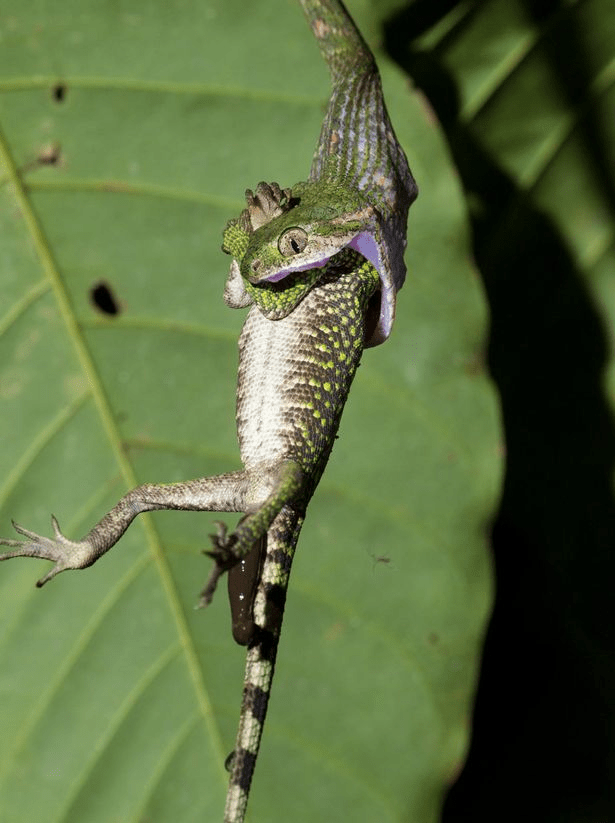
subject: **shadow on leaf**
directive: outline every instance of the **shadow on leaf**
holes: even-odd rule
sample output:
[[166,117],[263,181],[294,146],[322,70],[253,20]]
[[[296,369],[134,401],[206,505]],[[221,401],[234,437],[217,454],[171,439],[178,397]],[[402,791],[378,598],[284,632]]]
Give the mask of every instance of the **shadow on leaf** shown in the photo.
[[[471,206],[475,255],[492,311],[488,366],[500,392],[507,445],[507,470],[501,507],[493,532],[498,596],[487,638],[475,711],[472,742],[465,769],[445,801],[443,823],[531,820],[552,821],[605,821],[609,815],[609,787],[615,764],[613,745],[615,674],[615,626],[612,616],[612,582],[615,571],[615,510],[612,493],[615,438],[613,420],[603,393],[603,374],[609,350],[602,321],[558,229],[481,146],[479,135],[459,120],[456,86],[437,51],[415,51],[404,36],[424,33],[457,5],[449,0],[418,0],[388,23],[385,36],[389,52],[428,97],[443,126]],[[612,212],[615,200],[604,137],[587,94],[591,78],[584,48],[571,16],[559,1],[525,5],[535,24],[545,27],[544,47],[572,106],[582,117],[579,124],[596,185]],[[484,3],[476,2],[460,16],[458,26],[464,26]]]

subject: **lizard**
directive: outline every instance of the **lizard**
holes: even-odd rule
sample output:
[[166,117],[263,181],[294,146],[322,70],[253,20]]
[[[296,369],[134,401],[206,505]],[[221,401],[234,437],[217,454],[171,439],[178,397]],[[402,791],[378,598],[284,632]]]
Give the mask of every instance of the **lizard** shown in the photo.
[[341,0],[299,0],[330,71],[332,89],[308,179],[284,190],[276,183],[261,183],[246,192],[246,208],[224,228],[222,249],[233,258],[223,296],[230,308],[249,308],[240,336],[236,415],[242,470],[173,484],[146,483],[128,492],[80,541],[67,539],[52,515],[53,538],[44,537],[13,522],[21,539],[0,538],[0,544],[9,548],[0,558],[37,557],[53,561],[53,567],[36,583],[40,587],[64,570],[87,568],[114,546],[138,514],[163,509],[242,513],[232,533],[220,522],[207,554],[215,561],[198,603],[203,607],[211,602],[220,576],[227,572],[234,639],[247,648],[242,704],[235,747],[228,759],[230,776],[223,822],[243,823],[267,710],[292,561],[308,504],[321,478],[336,438],[342,412],[364,348],[377,346],[389,338],[395,315],[396,293],[404,284],[407,214],[419,192],[388,116],[376,61]]

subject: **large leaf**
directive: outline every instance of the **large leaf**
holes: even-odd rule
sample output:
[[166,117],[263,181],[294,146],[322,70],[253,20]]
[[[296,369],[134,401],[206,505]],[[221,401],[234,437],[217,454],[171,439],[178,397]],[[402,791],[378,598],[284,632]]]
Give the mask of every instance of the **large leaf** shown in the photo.
[[615,378],[614,336],[615,316],[615,5],[612,0],[488,0],[484,2],[413,4],[391,27],[389,45],[417,79],[440,115],[472,206],[476,254],[493,313],[489,364],[502,394],[508,461],[503,503],[494,537],[499,593],[487,645],[477,707],[475,735],[467,769],[447,803],[444,821],[514,821],[521,820],[601,822],[612,818],[614,695],[615,691],[613,599],[615,512],[613,493]]
[[[234,422],[236,340],[243,316],[225,308],[220,297],[229,261],[219,252],[221,227],[242,207],[242,191],[262,179],[292,184],[307,175],[328,89],[326,70],[296,3],[231,0],[104,4],[89,2],[16,4],[0,25],[1,203],[0,397],[2,534],[10,533],[10,519],[46,532],[53,511],[69,536],[80,536],[130,487],[145,480],[170,481],[237,468]],[[490,604],[490,574],[485,535],[497,496],[500,465],[497,405],[482,366],[486,315],[480,286],[468,262],[465,216],[461,192],[430,110],[382,60],[388,106],[423,192],[411,215],[409,272],[392,341],[365,354],[329,468],[308,513],[291,585],[271,709],[251,802],[251,821],[436,821],[443,793],[463,763],[482,635]],[[47,564],[30,560],[11,561],[0,568],[0,819],[4,821],[198,821],[220,819],[226,783],[223,760],[233,744],[241,690],[243,652],[230,638],[228,608],[221,594],[206,613],[192,608],[209,566],[200,554],[216,515],[160,513],[137,521],[114,550],[88,571],[62,575],[39,592],[32,586]],[[350,3],[369,37],[377,32],[364,3]]]

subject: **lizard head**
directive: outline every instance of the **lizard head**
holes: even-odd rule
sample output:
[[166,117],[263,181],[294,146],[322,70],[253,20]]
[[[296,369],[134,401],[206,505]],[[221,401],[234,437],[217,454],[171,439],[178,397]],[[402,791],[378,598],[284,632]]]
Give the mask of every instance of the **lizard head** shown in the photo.
[[[338,186],[331,191],[324,191],[320,183],[300,183],[291,190],[282,190],[275,184],[258,183],[255,195],[249,189],[246,193],[248,206],[237,221],[231,221],[225,231],[223,249],[235,257],[243,289],[268,319],[279,319],[288,315],[326,273],[328,262],[343,249],[352,248],[364,256],[378,271],[385,287],[386,281],[383,274],[388,264],[382,249],[378,216],[374,208],[361,201],[356,194],[344,197]],[[386,339],[392,325],[395,289],[391,298],[382,295],[381,317],[373,340],[369,344],[374,345]]]
[[358,201],[356,195],[348,202],[344,202],[338,187],[330,192],[324,191],[321,184],[306,183],[297,185],[278,212],[265,221],[260,222],[251,235],[240,265],[242,278],[253,285],[278,283],[293,275],[316,268],[323,268],[332,257],[352,242],[373,221],[374,209]]

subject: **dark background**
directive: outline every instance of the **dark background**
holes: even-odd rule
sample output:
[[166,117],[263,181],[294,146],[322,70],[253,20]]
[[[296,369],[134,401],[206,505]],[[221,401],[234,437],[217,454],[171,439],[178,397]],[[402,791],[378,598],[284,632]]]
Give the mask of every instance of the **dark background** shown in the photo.
[[[444,805],[442,823],[520,820],[601,823],[613,820],[611,795],[615,780],[614,726],[615,716],[615,630],[613,614],[615,508],[612,493],[615,438],[613,419],[603,393],[602,380],[608,349],[603,323],[556,226],[480,146],[480,139],[459,120],[456,84],[440,58],[446,42],[429,52],[414,46],[412,40],[431,28],[457,4],[449,0],[417,0],[387,21],[384,32],[387,50],[429,100],[441,122],[468,196],[483,205],[472,222],[475,257],[492,313],[487,365],[500,393],[507,448],[507,464],[502,503],[492,532],[498,594],[485,646],[475,711],[471,748],[463,773],[450,791]],[[587,103],[590,81],[586,40],[579,31],[567,2],[524,0],[525,11],[542,34],[541,41],[570,105],[578,111],[587,158],[607,209],[615,216],[614,171],[598,113]],[[470,13],[479,13],[483,3],[477,0]]]

